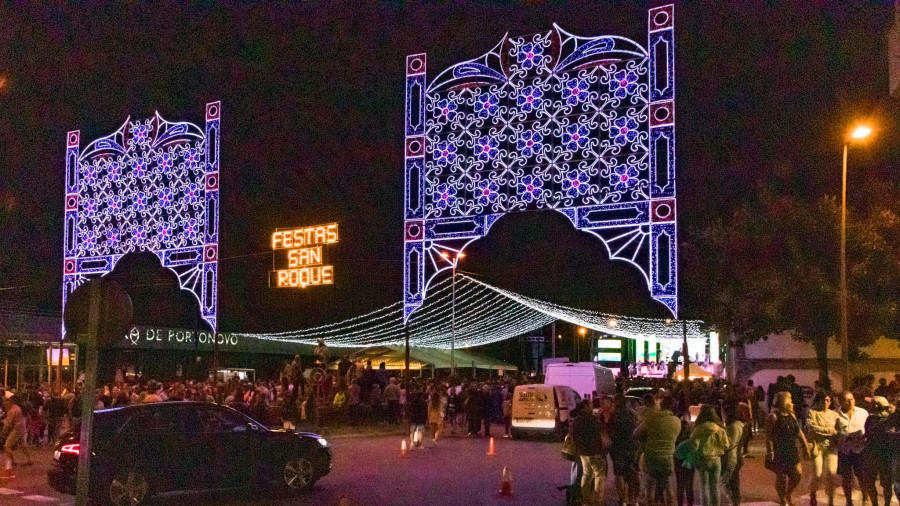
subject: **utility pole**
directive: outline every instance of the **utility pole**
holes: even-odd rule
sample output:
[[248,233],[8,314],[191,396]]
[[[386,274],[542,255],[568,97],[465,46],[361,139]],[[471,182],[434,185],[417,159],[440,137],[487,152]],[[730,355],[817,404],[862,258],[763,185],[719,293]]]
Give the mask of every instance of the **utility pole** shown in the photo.
[[551,354],[552,358],[556,358],[556,343],[557,339],[556,330],[556,321],[554,320],[551,327]]
[[407,320],[404,324],[405,350],[405,361],[404,378],[407,382],[409,380],[410,370],[409,372],[410,364],[410,356],[409,333],[409,324]]
[[690,376],[690,360],[688,348],[687,331],[687,325],[686,320],[682,320],[683,334],[683,364],[684,380],[687,382]]

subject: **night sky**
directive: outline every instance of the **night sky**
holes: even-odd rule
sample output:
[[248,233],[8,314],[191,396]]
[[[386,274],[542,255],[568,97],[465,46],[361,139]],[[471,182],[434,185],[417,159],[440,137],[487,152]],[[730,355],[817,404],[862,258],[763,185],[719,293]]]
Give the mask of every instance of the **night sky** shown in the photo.
[[[80,129],[82,144],[116,130],[126,118],[150,118],[156,110],[168,120],[202,123],[205,103],[222,100],[219,322],[225,331],[279,331],[318,325],[377,309],[400,299],[402,274],[403,112],[405,55],[427,51],[429,77],[458,62],[484,54],[504,36],[549,31],[553,22],[578,35],[625,35],[646,45],[647,5],[594,2],[401,6],[365,2],[305,3],[292,6],[164,6],[0,7],[0,309],[60,314],[65,132]],[[679,227],[682,242],[709,220],[730,213],[744,195],[769,178],[790,178],[799,192],[811,195],[839,192],[841,135],[855,116],[871,116],[881,126],[872,145],[851,155],[857,176],[898,178],[898,104],[888,97],[886,34],[894,15],[891,2],[830,2],[821,7],[794,7],[794,2],[756,3],[696,2],[676,7],[676,113]],[[663,307],[650,299],[643,277],[629,264],[609,261],[600,240],[575,230],[558,212],[535,212],[505,216],[486,238],[472,245],[462,268],[486,282],[546,300],[623,314],[664,317]],[[298,290],[268,288],[271,232],[277,227],[294,227],[339,221],[342,242],[330,249],[337,284]],[[192,322],[196,301],[177,292],[174,277],[138,256],[116,269],[137,302],[139,323],[164,324]],[[685,305],[683,315],[702,318]]]

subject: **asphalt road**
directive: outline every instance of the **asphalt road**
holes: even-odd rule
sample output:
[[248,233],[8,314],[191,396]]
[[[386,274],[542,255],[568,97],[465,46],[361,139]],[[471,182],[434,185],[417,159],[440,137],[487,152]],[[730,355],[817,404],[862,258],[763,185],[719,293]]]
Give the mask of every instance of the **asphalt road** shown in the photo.
[[[411,452],[407,458],[399,457],[402,435],[369,437],[341,437],[332,439],[334,466],[332,472],[318,483],[312,492],[293,498],[276,497],[265,493],[238,491],[220,491],[195,495],[171,496],[159,502],[164,505],[190,504],[194,506],[255,504],[260,505],[338,505],[343,497],[348,505],[564,505],[564,494],[555,488],[567,480],[570,465],[559,456],[560,442],[538,440],[514,441],[495,438],[496,456],[487,456],[488,440],[479,438],[447,437],[432,448],[431,439],[426,439],[429,449]],[[0,482],[0,504],[14,506],[49,504],[74,505],[74,497],[58,494],[47,486],[45,476],[51,457],[49,449],[36,452],[34,466],[16,468],[16,478]],[[774,505],[773,475],[762,467],[762,442],[757,439],[751,447],[753,458],[747,459],[742,474],[743,505]],[[498,497],[503,466],[509,466],[513,480],[513,498]],[[795,497],[796,504],[807,504],[807,471]],[[608,504],[616,504],[611,482],[607,489]],[[839,491],[837,504],[844,504],[843,494]]]

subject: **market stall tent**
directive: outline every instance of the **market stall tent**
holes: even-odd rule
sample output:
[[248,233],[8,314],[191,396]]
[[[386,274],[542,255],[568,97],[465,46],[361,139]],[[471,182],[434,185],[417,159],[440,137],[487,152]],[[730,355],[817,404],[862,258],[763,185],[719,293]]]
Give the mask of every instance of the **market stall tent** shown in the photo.
[[[387,370],[403,370],[405,366],[405,348],[401,346],[379,346],[367,348],[353,353],[348,357],[352,361],[364,363],[371,359],[373,368],[377,369],[383,361]],[[435,369],[451,369],[450,351],[441,349],[410,347],[410,370]],[[517,367],[502,361],[464,350],[455,350],[456,368],[461,369],[472,369],[503,371],[517,371]],[[337,368],[338,361],[333,361],[328,368],[333,369]]]

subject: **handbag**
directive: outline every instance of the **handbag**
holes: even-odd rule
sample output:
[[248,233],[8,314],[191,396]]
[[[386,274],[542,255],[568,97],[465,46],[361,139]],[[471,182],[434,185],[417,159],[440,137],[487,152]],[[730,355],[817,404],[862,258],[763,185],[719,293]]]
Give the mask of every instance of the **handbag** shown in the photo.
[[562,457],[566,460],[574,462],[580,459],[576,453],[574,440],[571,435],[566,435],[563,444],[561,452]]

